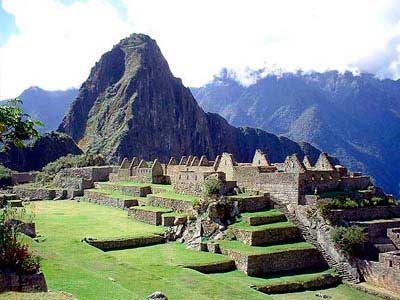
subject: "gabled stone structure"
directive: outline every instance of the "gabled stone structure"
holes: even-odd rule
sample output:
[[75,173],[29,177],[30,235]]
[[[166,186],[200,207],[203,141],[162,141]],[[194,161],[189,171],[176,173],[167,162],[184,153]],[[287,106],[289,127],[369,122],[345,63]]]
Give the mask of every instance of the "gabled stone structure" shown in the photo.
[[149,163],[144,160],[137,157],[134,157],[131,162],[125,157],[120,167],[114,172],[110,174],[110,180],[113,181],[129,180],[146,183],[165,183],[164,171],[162,166],[158,159],[155,159],[153,162]]
[[252,165],[255,166],[270,166],[270,164],[266,154],[261,150],[259,149],[257,149],[253,158]]

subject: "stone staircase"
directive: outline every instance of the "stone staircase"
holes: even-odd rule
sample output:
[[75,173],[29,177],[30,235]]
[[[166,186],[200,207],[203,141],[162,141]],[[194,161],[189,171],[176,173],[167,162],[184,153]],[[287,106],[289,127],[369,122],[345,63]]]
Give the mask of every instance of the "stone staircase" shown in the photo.
[[[322,289],[330,287],[340,282],[339,277],[329,268],[319,250],[311,243],[304,241],[300,230],[296,225],[288,220],[282,211],[271,208],[271,203],[267,206],[259,204],[260,209],[254,212],[254,205],[249,212],[242,209],[241,220],[229,227],[234,234],[237,240],[229,241],[225,240],[208,242],[201,248],[205,251],[224,254],[234,260],[237,268],[249,276],[255,276],[259,278],[272,277],[276,274],[286,273],[287,279],[283,282],[273,284],[268,282],[254,287],[261,292],[269,293],[292,292],[311,288]],[[307,277],[303,274],[308,271]],[[319,270],[314,272],[311,270]]]
[[[327,263],[331,268],[335,269],[339,276],[345,281],[352,283],[358,283],[359,279],[355,276],[352,271],[353,267],[349,264],[344,262],[339,262],[330,256],[330,254],[325,251],[318,242],[315,236],[310,233],[307,227],[297,220],[297,218],[290,214],[284,206],[277,205],[281,211],[285,212],[285,214],[295,226],[299,229],[304,240],[308,242],[318,249]],[[328,232],[329,230],[328,225],[322,225],[320,228],[321,231]]]

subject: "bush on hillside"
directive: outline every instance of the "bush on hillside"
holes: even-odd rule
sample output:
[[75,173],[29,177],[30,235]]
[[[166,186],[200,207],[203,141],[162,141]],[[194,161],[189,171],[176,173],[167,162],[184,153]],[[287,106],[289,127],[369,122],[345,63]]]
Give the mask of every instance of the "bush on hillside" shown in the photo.
[[340,249],[344,252],[349,255],[353,255],[357,254],[357,251],[362,244],[367,241],[367,236],[363,228],[358,226],[352,226],[348,227],[337,227],[333,230],[331,235],[332,239],[336,245],[340,247]]
[[105,164],[105,160],[104,157],[98,154],[91,154],[73,155],[69,154],[66,156],[64,156],[46,165],[38,175],[36,180],[40,183],[48,183],[52,181],[57,173],[61,170],[67,168],[71,168],[93,166],[101,166]]
[[39,258],[30,253],[27,245],[23,244],[20,240],[21,230],[21,222],[15,222],[17,217],[21,217],[21,212],[16,209],[8,206],[1,210],[0,211],[0,269],[5,270],[15,271],[20,274],[24,274],[29,273],[29,274],[36,273],[39,269],[40,265],[39,262]]
[[206,179],[204,185],[204,191],[206,196],[219,196],[222,190],[222,185],[221,181],[218,178],[211,176],[207,178]]

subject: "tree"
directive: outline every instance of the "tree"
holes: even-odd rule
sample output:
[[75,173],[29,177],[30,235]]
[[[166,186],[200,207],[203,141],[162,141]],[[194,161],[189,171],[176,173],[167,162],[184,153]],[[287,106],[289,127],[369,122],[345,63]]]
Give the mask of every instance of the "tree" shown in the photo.
[[21,107],[22,102],[17,98],[8,101],[5,105],[0,106],[0,143],[4,146],[11,143],[18,147],[24,147],[24,141],[35,139],[39,137],[39,133],[36,127],[43,125],[40,121],[32,119],[29,115],[25,113]]

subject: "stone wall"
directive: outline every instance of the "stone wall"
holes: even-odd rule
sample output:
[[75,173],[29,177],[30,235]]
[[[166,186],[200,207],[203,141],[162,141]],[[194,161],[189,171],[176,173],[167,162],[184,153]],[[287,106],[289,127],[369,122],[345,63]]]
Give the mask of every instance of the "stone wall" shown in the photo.
[[315,290],[324,289],[337,286],[340,282],[340,278],[338,276],[334,276],[330,274],[324,274],[314,279],[302,282],[289,282],[281,281],[281,282],[268,285],[261,286],[257,286],[256,289],[257,290],[264,293],[271,294],[289,293],[298,292],[309,290]]
[[148,186],[125,186],[114,184],[110,184],[108,183],[104,184],[100,182],[101,183],[96,183],[95,187],[101,188],[114,190],[126,195],[128,195],[140,197],[146,197],[147,195],[152,193],[152,189],[150,185]]
[[174,199],[159,197],[154,195],[150,195],[146,198],[148,198],[148,205],[151,206],[161,207],[165,208],[170,209],[176,212],[184,212],[189,213],[193,212],[193,202],[189,201]]
[[164,243],[165,241],[164,237],[160,235],[156,235],[148,237],[130,238],[125,239],[105,240],[93,240],[91,239],[85,240],[88,244],[99,249],[103,251],[119,250],[124,249],[134,248],[157,244]]
[[266,230],[253,231],[242,229],[235,229],[234,233],[237,239],[244,243],[248,245],[255,246],[269,244],[274,244],[286,242],[293,242],[301,240],[301,236],[298,228],[294,226],[278,228],[273,228]]
[[13,191],[17,196],[17,197],[21,199],[33,201],[38,200],[52,200],[57,197],[57,192],[55,189],[35,188],[25,188],[18,186],[13,187]]
[[373,261],[359,260],[358,263],[359,269],[365,281],[370,284],[392,291],[392,292],[400,294],[400,274],[399,270],[388,266],[380,262]]
[[0,271],[0,293],[9,291],[24,292],[47,292],[47,286],[43,272],[34,273],[36,274],[25,274],[7,273]]
[[221,248],[221,252],[235,260],[237,268],[249,276],[254,276],[273,273],[306,269],[323,267],[325,264],[322,257],[317,249],[305,249],[277,252],[266,254],[258,254],[252,255],[244,254],[233,250]]
[[388,228],[396,228],[400,227],[400,219],[394,221],[390,220],[383,220],[379,222],[373,222],[365,224],[366,223],[357,223],[357,221],[351,222],[352,225],[357,225],[361,226],[366,227],[366,231],[368,235],[369,240],[372,241],[376,238],[386,237]]
[[229,199],[234,202],[237,208],[239,213],[246,212],[253,212],[271,208],[272,206],[271,200],[267,194],[262,194],[260,195],[246,197],[240,196],[229,196],[228,200]]
[[400,250],[400,228],[392,228],[387,230],[387,235],[396,247],[396,248]]
[[39,172],[12,172],[11,177],[11,181],[13,185],[16,185],[21,184],[34,182],[38,173]]
[[99,192],[87,190],[85,190],[84,193],[85,198],[84,199],[92,203],[114,207],[125,209],[126,209],[133,206],[137,206],[138,204],[138,200],[134,199],[130,199],[128,200],[115,198]]
[[224,262],[218,262],[210,264],[196,265],[185,265],[186,268],[189,268],[205,274],[210,274],[227,272],[232,271],[236,269],[235,264],[236,263],[232,260]]
[[374,207],[368,207],[352,209],[334,209],[329,212],[328,217],[331,220],[361,221],[377,219],[385,219],[396,218],[400,217],[400,206],[376,206]]
[[162,224],[162,214],[166,212],[154,211],[150,211],[142,209],[135,207],[130,207],[128,211],[128,215],[138,221],[144,222],[152,225],[156,225],[157,226]]

